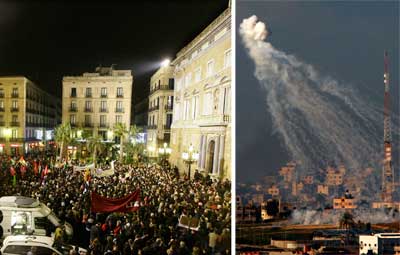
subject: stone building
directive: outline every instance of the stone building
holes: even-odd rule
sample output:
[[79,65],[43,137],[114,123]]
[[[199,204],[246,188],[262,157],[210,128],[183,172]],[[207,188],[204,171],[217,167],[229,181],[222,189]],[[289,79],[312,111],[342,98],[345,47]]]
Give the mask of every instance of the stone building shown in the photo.
[[174,77],[175,81],[174,94],[173,121],[171,127],[171,143],[172,153],[169,161],[178,167],[181,172],[187,172],[187,166],[182,158],[182,154],[192,145],[195,151],[199,153],[199,157],[195,167],[204,173],[217,178],[230,178],[231,174],[231,55],[231,9],[229,7],[218,17],[190,43],[178,52],[176,57],[171,63],[174,67]]
[[63,76],[62,107],[62,123],[69,122],[73,128],[81,129],[87,136],[99,135],[105,140],[112,140],[112,132],[110,132],[116,123],[124,123],[128,129],[131,123],[131,108],[132,88],[133,78],[130,70],[116,70],[112,67],[98,67],[95,72],[89,73],[85,73],[81,76]]
[[162,148],[164,143],[170,144],[170,135],[172,120],[174,92],[174,80],[173,73],[174,69],[172,65],[168,64],[166,66],[162,66],[151,78],[150,85],[150,90],[148,106],[148,115],[147,138],[147,148],[155,148],[154,152],[157,152],[157,148]]
[[54,134],[54,127],[61,122],[57,117],[57,113],[58,105],[61,100],[53,96],[46,92],[34,83],[25,77],[21,76],[12,76],[8,77],[0,77],[0,153],[5,153],[15,155],[21,155],[31,151],[37,150],[42,151],[51,146]]

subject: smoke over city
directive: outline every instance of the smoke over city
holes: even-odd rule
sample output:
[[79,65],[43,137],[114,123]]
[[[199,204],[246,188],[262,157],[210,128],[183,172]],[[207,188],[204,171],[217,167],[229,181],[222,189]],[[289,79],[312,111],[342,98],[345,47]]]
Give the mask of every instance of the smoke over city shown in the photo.
[[[266,91],[267,112],[271,114],[273,125],[273,132],[280,136],[291,158],[300,163],[302,169],[311,174],[320,167],[332,163],[345,165],[356,177],[358,172],[368,166],[374,166],[377,170],[381,170],[383,123],[382,106],[376,105],[368,101],[350,84],[343,84],[331,77],[321,74],[312,66],[303,62],[297,58],[273,47],[269,42],[264,41],[268,36],[267,25],[257,20],[256,15],[243,20],[240,26],[240,34],[250,57],[255,62],[255,76]],[[375,194],[379,186],[379,182],[373,181],[375,187],[369,187]]]

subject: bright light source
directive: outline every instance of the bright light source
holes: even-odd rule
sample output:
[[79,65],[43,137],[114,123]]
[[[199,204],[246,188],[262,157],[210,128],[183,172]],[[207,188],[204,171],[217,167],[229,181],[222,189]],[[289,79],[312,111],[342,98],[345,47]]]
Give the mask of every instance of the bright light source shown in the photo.
[[161,65],[163,66],[161,67],[165,67],[169,65],[170,64],[170,60],[168,59],[164,59],[166,60],[162,61]]

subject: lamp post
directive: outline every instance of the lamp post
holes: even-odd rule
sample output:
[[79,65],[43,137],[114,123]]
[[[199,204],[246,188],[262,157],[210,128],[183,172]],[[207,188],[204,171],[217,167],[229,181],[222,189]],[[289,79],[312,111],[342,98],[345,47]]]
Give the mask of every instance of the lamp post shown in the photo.
[[195,152],[192,144],[190,144],[189,149],[187,152],[183,152],[182,154],[182,158],[184,162],[188,165],[188,176],[190,180],[191,172],[191,165],[196,162],[198,161],[199,157],[199,153]]
[[167,143],[164,143],[162,148],[159,148],[158,150],[158,154],[162,156],[161,157],[162,165],[165,166],[167,162],[167,155],[170,155],[172,151],[172,149],[168,147],[167,148]]

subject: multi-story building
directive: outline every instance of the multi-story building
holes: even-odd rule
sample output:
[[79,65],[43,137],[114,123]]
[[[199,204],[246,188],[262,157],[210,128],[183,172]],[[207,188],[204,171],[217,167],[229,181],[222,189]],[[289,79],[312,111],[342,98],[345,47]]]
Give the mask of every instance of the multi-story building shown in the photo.
[[359,235],[359,255],[365,255],[370,254],[387,255],[398,254],[400,243],[400,233],[378,233],[370,235]]
[[336,169],[332,167],[328,167],[326,171],[326,182],[325,180],[326,185],[333,186],[338,186],[343,184],[343,180],[345,172],[345,168],[344,167],[340,167],[339,170],[336,170]]
[[291,182],[295,180],[295,178],[296,164],[292,162],[288,162],[286,166],[282,167],[279,171],[279,175],[284,177],[284,182]]
[[46,92],[24,76],[11,76],[9,77],[0,77],[0,153],[5,153],[15,155],[19,155],[27,153],[33,150],[44,150],[53,139],[53,134],[54,128],[59,122],[56,113],[57,105],[60,100]]
[[151,77],[150,86],[150,90],[148,108],[147,144],[147,148],[158,148],[162,147],[164,143],[170,144],[170,133],[172,121],[174,90],[174,80],[173,73],[174,69],[172,65],[168,64],[162,67]]
[[333,201],[333,208],[336,209],[356,209],[357,207],[356,202],[354,198],[349,198],[344,197],[340,198],[334,198]]
[[205,173],[218,178],[230,178],[231,166],[231,59],[231,11],[229,7],[192,41],[180,51],[172,62],[175,68],[174,73],[175,82],[174,97],[173,122],[171,128],[171,143],[172,153],[170,157],[170,162],[178,167],[181,172],[186,171],[187,166],[182,158],[182,153],[186,152],[191,145],[199,154],[196,168]]
[[88,136],[99,135],[105,140],[111,140],[110,132],[116,123],[123,123],[129,129],[131,121],[131,109],[132,87],[133,78],[130,70],[114,70],[112,66],[108,68],[102,67],[98,67],[94,73],[85,73],[81,76],[63,76],[63,83],[62,110],[62,123],[69,122],[71,126],[81,130]]

